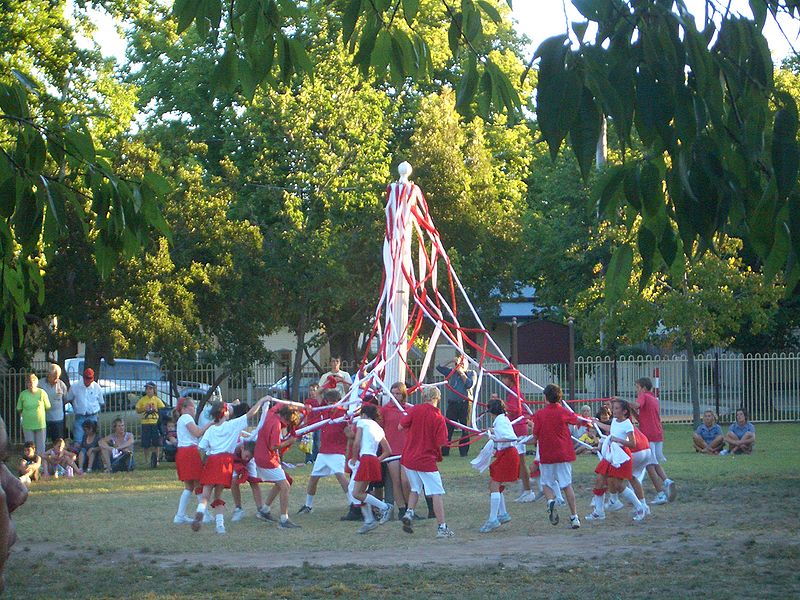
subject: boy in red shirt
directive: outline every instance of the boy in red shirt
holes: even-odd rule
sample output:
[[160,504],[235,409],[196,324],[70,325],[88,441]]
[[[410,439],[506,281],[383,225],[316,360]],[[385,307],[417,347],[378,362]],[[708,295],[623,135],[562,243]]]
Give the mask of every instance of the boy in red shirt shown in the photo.
[[[335,476],[346,496],[349,497],[348,490],[349,480],[345,473],[345,455],[348,441],[344,431],[347,426],[346,420],[338,423],[328,423],[321,428],[319,453],[317,454],[307,486],[307,497],[304,505],[298,510],[298,514],[306,514],[311,513],[319,479],[331,475]],[[346,415],[346,410],[341,407],[335,407],[313,413],[314,417],[306,424],[310,424],[327,419],[335,419]],[[341,393],[335,389],[327,389],[322,396],[323,405],[333,405],[341,401]]]
[[411,488],[408,500],[408,507],[402,518],[403,530],[408,533],[413,533],[414,510],[424,487],[425,494],[431,496],[434,512],[438,523],[437,538],[449,538],[454,536],[454,532],[448,528],[445,519],[443,500],[444,490],[437,463],[442,461],[441,447],[447,444],[447,429],[445,420],[438,408],[440,393],[437,387],[427,387],[423,393],[423,403],[407,408],[407,414],[400,419],[400,427],[407,429],[407,436],[400,463],[405,469]]
[[653,386],[650,378],[644,377],[636,380],[635,385],[637,397],[636,401],[629,401],[629,407],[638,413],[639,428],[649,441],[651,454],[651,463],[647,468],[648,474],[658,494],[651,504],[659,505],[675,499],[676,489],[673,481],[667,477],[662,465],[666,460],[663,451],[663,429],[660,417],[660,404],[658,399],[652,392]]
[[255,462],[257,475],[263,481],[273,483],[278,493],[281,513],[279,527],[286,529],[299,528],[299,526],[290,521],[288,515],[288,504],[290,488],[290,484],[281,465],[281,450],[294,442],[294,438],[290,437],[281,442],[281,430],[285,427],[295,428],[299,421],[299,413],[288,405],[279,405],[272,408],[258,432],[253,458]]
[[576,458],[569,425],[576,425],[580,422],[577,415],[561,405],[563,396],[561,388],[553,383],[544,388],[544,396],[547,404],[535,414],[534,422],[533,439],[539,443],[540,478],[547,501],[547,509],[550,522],[554,525],[558,525],[559,519],[556,509],[555,489],[561,488],[571,512],[570,523],[573,529],[580,528],[580,521],[577,514],[575,497],[572,485],[572,471],[571,464]]

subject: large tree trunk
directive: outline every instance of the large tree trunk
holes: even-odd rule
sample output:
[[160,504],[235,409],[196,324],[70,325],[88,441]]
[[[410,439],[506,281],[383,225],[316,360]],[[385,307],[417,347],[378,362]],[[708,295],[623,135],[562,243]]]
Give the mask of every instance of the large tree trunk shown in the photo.
[[699,426],[700,422],[700,405],[698,379],[695,362],[695,357],[693,345],[693,338],[691,333],[687,332],[685,336],[687,357],[687,366],[690,388],[690,397],[692,404],[693,423],[695,428]]
[[334,335],[329,338],[329,347],[331,356],[339,356],[342,360],[344,364],[348,366],[347,371],[354,371],[360,356],[357,355],[358,351],[358,342],[359,332],[341,332]]
[[303,312],[298,323],[295,331],[296,337],[296,348],[294,354],[292,371],[290,397],[291,401],[298,401],[300,384],[302,375],[303,355],[303,351],[305,347],[305,337],[308,319],[306,313]]

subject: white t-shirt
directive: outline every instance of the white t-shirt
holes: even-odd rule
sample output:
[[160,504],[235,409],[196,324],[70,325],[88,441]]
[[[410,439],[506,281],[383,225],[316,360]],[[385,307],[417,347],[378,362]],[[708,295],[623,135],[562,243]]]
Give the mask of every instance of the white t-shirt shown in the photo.
[[374,420],[366,418],[360,418],[356,423],[356,427],[361,430],[362,434],[361,441],[361,445],[359,455],[370,455],[377,456],[377,451],[382,440],[385,439],[385,433],[382,427]]
[[[329,376],[339,377],[345,381],[350,385],[352,384],[352,380],[351,376],[347,371],[340,370],[335,373],[330,371],[320,376],[319,385],[325,391],[326,387],[325,386]],[[340,394],[345,395],[344,383],[337,381],[336,390],[340,392]]]
[[227,453],[233,453],[238,443],[240,434],[248,426],[248,419],[246,414],[239,417],[226,421],[220,425],[213,425],[207,429],[199,443],[199,448],[209,455]]
[[199,443],[199,438],[193,435],[189,430],[187,426],[190,424],[194,424],[194,420],[191,415],[185,414],[180,416],[176,424],[178,447],[182,447],[197,446]]
[[617,421],[615,417],[610,426],[610,435],[619,439],[628,439],[628,433],[634,433],[634,427],[632,423],[628,418],[623,421]]
[[69,389],[67,396],[67,401],[72,402],[74,412],[77,416],[81,416],[89,414],[95,414],[99,412],[101,407],[105,403],[104,401],[102,389],[96,381],[92,381],[88,387],[84,385],[83,381],[76,381]]
[[496,416],[492,424],[493,432],[492,438],[495,442],[495,448],[497,451],[516,446],[516,442],[514,441],[509,442],[497,441],[496,440],[516,440],[518,436],[514,431],[510,420],[506,414],[501,414]]

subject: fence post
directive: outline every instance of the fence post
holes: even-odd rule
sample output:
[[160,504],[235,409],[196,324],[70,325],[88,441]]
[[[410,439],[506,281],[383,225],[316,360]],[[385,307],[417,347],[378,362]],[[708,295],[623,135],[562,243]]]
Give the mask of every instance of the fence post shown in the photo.
[[253,388],[254,380],[252,376],[248,376],[246,382],[246,392],[247,402],[248,406],[253,407]]
[[511,359],[513,365],[518,366],[518,325],[517,318],[513,316],[512,320],[511,333]]

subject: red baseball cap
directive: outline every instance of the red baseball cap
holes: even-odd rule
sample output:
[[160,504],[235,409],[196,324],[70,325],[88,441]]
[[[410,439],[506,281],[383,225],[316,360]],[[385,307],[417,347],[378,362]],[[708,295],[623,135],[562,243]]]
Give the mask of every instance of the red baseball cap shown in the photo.
[[83,378],[86,379],[93,380],[94,378],[94,373],[93,369],[89,368],[87,368],[83,373]]

